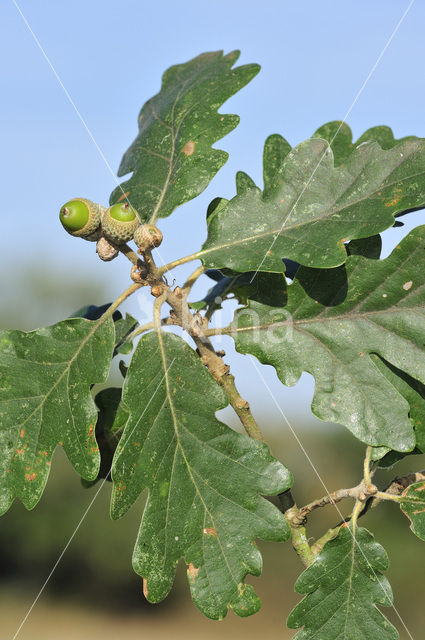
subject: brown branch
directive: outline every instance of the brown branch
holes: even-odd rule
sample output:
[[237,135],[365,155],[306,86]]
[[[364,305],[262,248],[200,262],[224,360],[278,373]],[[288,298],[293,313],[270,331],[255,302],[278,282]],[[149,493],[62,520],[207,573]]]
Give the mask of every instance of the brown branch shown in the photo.
[[[192,315],[186,299],[192,285],[203,271],[203,267],[199,267],[188,279],[182,288],[177,287],[173,292],[165,281],[163,276],[167,269],[163,267],[158,269],[150,251],[144,251],[143,256],[147,272],[144,282],[152,287],[151,292],[156,298],[160,297],[169,304],[172,310],[172,319],[164,324],[175,324],[180,326],[189,333],[196,345],[198,354],[204,364],[226,393],[230,404],[235,411],[249,436],[255,439],[264,440],[261,432],[250,410],[249,403],[240,396],[234,381],[234,376],[229,373],[229,367],[223,361],[221,356],[217,354],[211,342],[204,334],[204,320],[200,314]],[[144,326],[143,330],[150,330],[151,324]]]
[[[376,497],[370,498],[366,504],[364,511],[360,515],[362,516],[372,508],[374,508],[387,499],[387,500],[391,500],[390,496],[400,496],[407,487],[420,481],[425,480],[425,470],[416,472],[412,472],[401,477],[395,477],[383,491],[379,491]],[[384,495],[387,494],[387,498]]]
[[187,298],[190,292],[190,291],[194,284],[200,276],[204,273],[205,269],[202,264],[190,275],[184,284],[182,289],[184,298]]
[[313,510],[329,505],[333,505],[346,498],[352,498],[356,499],[358,494],[360,485],[359,486],[347,489],[342,489],[334,491],[300,508],[297,513],[297,518],[300,522],[304,522],[306,518]]
[[110,243],[119,251],[130,261],[135,265],[139,267],[144,267],[144,263],[138,255],[131,248],[128,244],[120,244]]
[[204,334],[203,318],[198,314],[192,315],[186,301],[185,296],[172,291],[166,286],[166,299],[172,308],[180,325],[187,331],[194,341],[201,360],[226,393],[230,404],[238,416],[248,435],[254,439],[265,440],[250,410],[249,403],[241,397],[236,387],[233,375],[229,373],[229,368],[215,350],[211,342]]

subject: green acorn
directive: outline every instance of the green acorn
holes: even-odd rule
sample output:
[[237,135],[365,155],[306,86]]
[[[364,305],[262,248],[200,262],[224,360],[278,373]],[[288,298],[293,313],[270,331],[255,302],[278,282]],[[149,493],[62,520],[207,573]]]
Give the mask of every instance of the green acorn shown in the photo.
[[122,244],[132,239],[135,231],[141,222],[137,211],[126,202],[113,205],[103,213],[101,223],[104,236],[109,240],[117,244]]
[[159,246],[162,242],[163,236],[161,231],[156,226],[149,224],[145,224],[138,226],[134,234],[134,240],[139,249],[139,253],[142,253],[146,251]]
[[101,216],[103,209],[100,205],[84,198],[73,198],[61,207],[59,217],[61,222],[66,231],[72,235],[78,237],[82,237],[91,239],[87,237],[95,233],[99,227],[101,222]]

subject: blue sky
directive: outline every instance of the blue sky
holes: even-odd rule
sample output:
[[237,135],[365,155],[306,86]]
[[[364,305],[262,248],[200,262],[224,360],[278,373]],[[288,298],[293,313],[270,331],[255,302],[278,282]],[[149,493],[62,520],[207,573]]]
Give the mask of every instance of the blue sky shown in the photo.
[[[230,159],[205,192],[160,224],[166,238],[160,251],[165,262],[198,249],[206,236],[205,210],[213,196],[234,196],[234,176],[237,170],[247,171],[261,186],[261,159],[263,142],[269,133],[281,132],[293,145],[308,137],[323,123],[344,117],[409,3],[393,0],[357,1],[275,0],[150,2],[125,0],[57,1],[21,0],[18,4],[115,174],[123,152],[135,137],[137,114],[143,103],[159,90],[161,74],[170,65],[185,61],[203,51],[241,49],[240,63],[257,62],[263,67],[259,75],[220,110],[241,115],[240,127],[216,145],[230,152]],[[124,260],[105,265],[95,257],[93,246],[65,235],[56,218],[61,204],[77,194],[105,204],[116,182],[42,55],[12,0],[4,0],[0,6],[1,103],[0,116],[2,151],[0,158],[3,200],[0,241],[4,267],[0,279],[1,287],[37,248],[40,262],[51,264],[60,259],[61,268],[96,279],[107,278],[112,299],[127,285],[128,267]],[[423,34],[425,3],[416,0],[346,120],[357,137],[374,124],[390,125],[397,137],[412,134],[425,137],[425,41]],[[269,366],[265,368],[266,381],[289,416],[296,414],[293,402],[301,402],[306,420],[313,386],[307,375],[295,390],[284,389]],[[254,408],[269,405],[271,400],[243,356],[237,355],[234,360],[242,391],[247,396],[254,394]],[[407,229],[386,232],[386,251],[410,228],[425,221],[422,213],[411,214]],[[132,303],[127,307],[140,319],[151,302],[148,293]],[[179,280],[194,267],[188,266],[175,272]],[[224,345],[230,355],[233,349],[229,338]],[[275,408],[269,409],[281,421]]]

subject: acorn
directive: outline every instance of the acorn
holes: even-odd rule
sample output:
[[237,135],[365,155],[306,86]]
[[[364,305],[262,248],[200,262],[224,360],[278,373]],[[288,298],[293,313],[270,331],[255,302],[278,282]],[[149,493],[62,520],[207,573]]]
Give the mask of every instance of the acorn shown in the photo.
[[94,239],[101,223],[101,219],[104,208],[100,205],[84,198],[74,198],[63,205],[60,211],[59,218],[65,230],[70,234],[77,237],[83,237],[89,239]]
[[148,224],[139,225],[134,234],[134,240],[139,249],[139,253],[142,253],[146,251],[159,246],[162,242],[163,237],[162,233],[156,226]]
[[140,223],[140,219],[138,213],[128,202],[113,205],[104,212],[101,219],[102,231],[105,237],[116,244],[122,244],[132,239],[135,231]]

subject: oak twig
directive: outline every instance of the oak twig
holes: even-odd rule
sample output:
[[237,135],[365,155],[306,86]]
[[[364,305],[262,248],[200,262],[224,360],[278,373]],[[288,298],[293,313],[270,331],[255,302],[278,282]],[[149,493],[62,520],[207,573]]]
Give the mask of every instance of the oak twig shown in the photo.
[[200,276],[204,273],[204,269],[203,265],[201,265],[191,274],[184,284],[182,288],[183,294],[184,297],[187,298],[189,294],[192,287]]
[[176,267],[198,259],[198,252],[197,252],[171,262],[158,269],[158,274],[161,276],[167,272],[175,268]]
[[110,306],[101,317],[102,319],[106,319],[113,314],[116,309],[130,296],[143,285],[138,283],[134,283],[123,292]]
[[339,526],[330,529],[322,536],[311,546],[311,550],[315,557],[321,552],[325,544],[337,536],[339,532],[341,524]]
[[310,566],[315,560],[315,556],[312,551],[307,538],[305,527],[303,524],[295,524],[295,520],[297,517],[298,510],[295,504],[294,506],[287,510],[284,515],[290,527],[291,539],[293,547],[300,559],[306,567]]
[[304,522],[309,513],[318,508],[323,507],[329,504],[333,505],[345,498],[356,498],[359,488],[360,487],[352,487],[354,488],[336,490],[322,497],[311,502],[298,510],[297,518],[300,522]]
[[[165,301],[169,304],[173,313],[172,320],[164,323],[177,324],[187,331],[194,341],[201,360],[226,393],[230,404],[235,411],[249,436],[259,440],[265,440],[249,408],[249,403],[240,396],[234,381],[234,376],[229,373],[229,368],[215,351],[214,347],[204,333],[203,318],[198,314],[192,315],[186,300],[190,288],[203,271],[203,266],[198,267],[185,283],[182,289],[172,291],[163,279],[163,275],[170,265],[158,269],[149,250],[143,253],[148,272],[146,279],[148,283],[162,292],[155,304],[156,311]],[[153,323],[137,329],[137,334],[144,330],[148,330],[154,326],[159,327],[162,322],[157,316]],[[187,258],[172,264],[176,265],[189,261]]]
[[376,495],[369,500],[362,515],[363,515],[372,508],[376,507],[384,500],[389,500],[398,501],[398,496],[400,496],[407,487],[420,481],[425,480],[425,470],[413,472],[401,477],[397,477],[393,479],[384,491],[378,491]]
[[250,410],[249,403],[241,397],[236,387],[233,375],[229,373],[229,367],[223,361],[221,357],[216,352],[211,342],[205,335],[202,317],[198,314],[192,315],[186,301],[185,296],[178,296],[167,287],[167,301],[170,305],[175,313],[179,324],[188,332],[196,344],[198,353],[204,365],[208,368],[210,372],[226,393],[230,404],[238,416],[246,431],[249,436],[255,439],[264,440],[262,433]]
[[372,451],[372,447],[367,445],[363,468],[363,476],[364,482],[366,485],[370,485],[372,480],[371,479],[371,474],[370,463]]
[[[136,328],[130,335],[128,339],[132,340],[139,335],[140,335],[155,328],[155,322],[154,321],[145,324]],[[174,318],[169,316],[161,319],[161,326],[174,326],[178,324]]]

